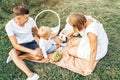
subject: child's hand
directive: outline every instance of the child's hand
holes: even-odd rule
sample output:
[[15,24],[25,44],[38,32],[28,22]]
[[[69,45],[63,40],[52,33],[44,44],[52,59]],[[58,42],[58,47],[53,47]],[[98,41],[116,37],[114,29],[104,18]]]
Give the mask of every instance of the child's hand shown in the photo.
[[46,58],[44,58],[44,62],[49,62],[50,60],[48,57]]

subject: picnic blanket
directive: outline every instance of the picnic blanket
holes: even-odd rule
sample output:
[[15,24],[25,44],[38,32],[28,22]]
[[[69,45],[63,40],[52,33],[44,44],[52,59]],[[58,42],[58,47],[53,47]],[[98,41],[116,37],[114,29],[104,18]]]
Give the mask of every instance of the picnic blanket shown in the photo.
[[[78,73],[82,75],[83,75],[82,72],[82,70],[86,69],[87,66],[89,62],[87,62],[89,61],[81,58],[76,58],[69,55],[66,50],[67,50],[67,47],[63,48],[64,49],[60,52],[62,52],[62,57],[60,61],[58,62],[53,62],[50,60],[49,62],[56,65],[67,69],[72,71],[76,73]],[[94,66],[93,70],[94,70],[96,65],[98,62],[97,60],[95,63],[94,61]],[[51,60],[51,56],[52,57],[54,53],[52,53],[48,55]],[[42,61],[38,61],[37,62],[41,63],[45,63],[44,60],[40,60]],[[36,62],[36,61],[35,61],[35,62]]]

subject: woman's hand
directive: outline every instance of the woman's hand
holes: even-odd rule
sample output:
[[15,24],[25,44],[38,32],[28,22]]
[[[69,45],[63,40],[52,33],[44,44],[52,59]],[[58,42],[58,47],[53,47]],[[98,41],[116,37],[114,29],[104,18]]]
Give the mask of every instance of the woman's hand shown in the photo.
[[69,39],[73,38],[73,36],[74,32],[72,32],[68,34],[67,37]]
[[86,69],[82,71],[83,76],[86,76],[92,73],[92,70],[88,68],[86,68]]

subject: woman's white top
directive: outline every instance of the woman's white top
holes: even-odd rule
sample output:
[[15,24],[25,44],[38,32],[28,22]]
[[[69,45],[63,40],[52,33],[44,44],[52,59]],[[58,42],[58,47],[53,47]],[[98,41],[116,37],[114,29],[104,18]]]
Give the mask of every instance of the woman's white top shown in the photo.
[[96,60],[99,60],[105,56],[107,52],[108,48],[108,40],[107,35],[104,29],[102,24],[101,23],[90,16],[86,16],[87,19],[91,19],[94,21],[89,25],[88,25],[86,29],[85,29],[81,32],[79,33],[83,36],[82,37],[79,44],[77,52],[78,56],[78,57],[83,58],[89,60],[90,58],[90,43],[88,38],[87,33],[90,32],[96,35],[97,37],[97,51]]
[[48,49],[54,44],[56,43],[52,40],[50,39],[47,40],[41,37],[39,41],[39,46],[42,50],[44,58],[47,58],[48,57],[47,54]]
[[12,35],[16,36],[17,41],[20,45],[21,43],[32,42],[30,41],[34,40],[34,38],[32,34],[32,28],[36,26],[35,22],[30,16],[28,20],[23,27],[19,26],[14,20],[14,19],[11,20],[7,23],[5,28],[8,36],[14,36]]

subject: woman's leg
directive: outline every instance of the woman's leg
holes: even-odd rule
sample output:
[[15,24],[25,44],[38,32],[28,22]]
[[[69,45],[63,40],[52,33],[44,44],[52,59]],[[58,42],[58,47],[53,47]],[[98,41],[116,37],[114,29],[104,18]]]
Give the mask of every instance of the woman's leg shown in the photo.
[[68,54],[75,57],[79,57],[77,55],[77,49],[78,47],[77,46],[75,47],[68,48]]
[[80,41],[81,38],[75,37],[74,37],[68,41],[67,44],[69,47],[74,47],[79,45]]
[[18,51],[14,49],[12,49],[9,54],[13,61],[19,69],[20,69],[29,77],[31,77],[35,74],[33,72],[29,70],[29,69],[26,65],[24,61],[19,57],[19,51]]

